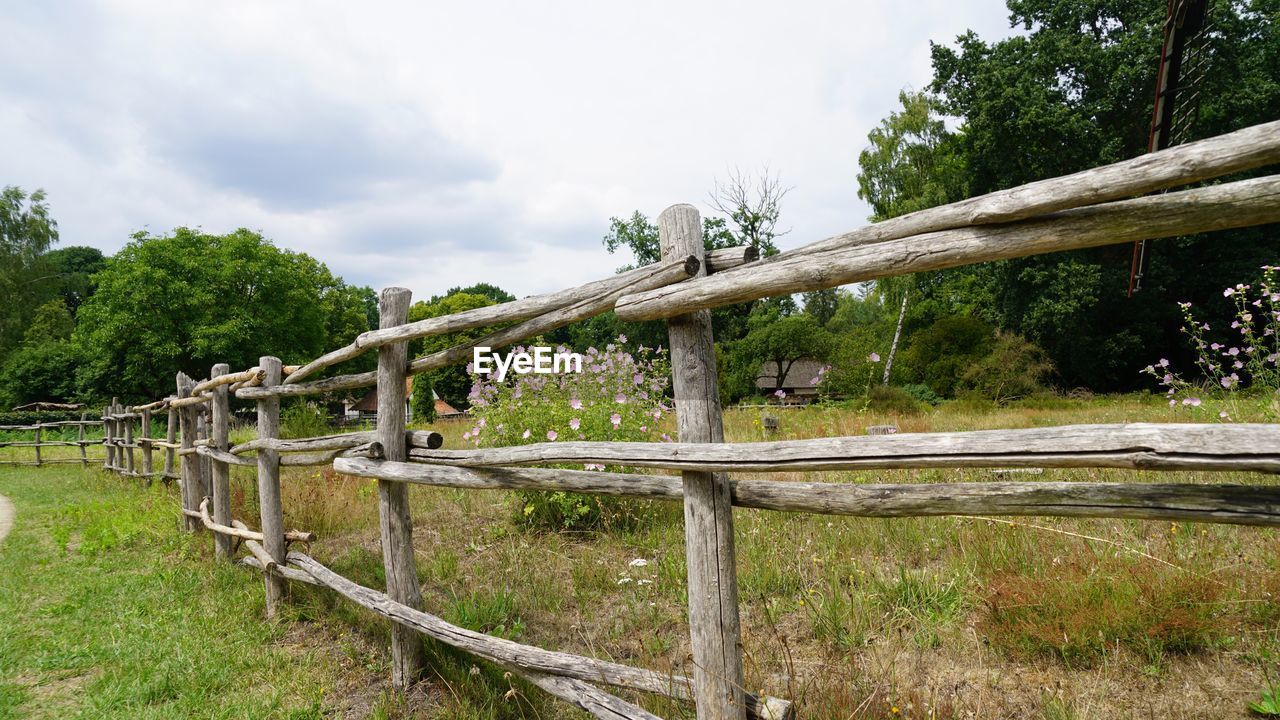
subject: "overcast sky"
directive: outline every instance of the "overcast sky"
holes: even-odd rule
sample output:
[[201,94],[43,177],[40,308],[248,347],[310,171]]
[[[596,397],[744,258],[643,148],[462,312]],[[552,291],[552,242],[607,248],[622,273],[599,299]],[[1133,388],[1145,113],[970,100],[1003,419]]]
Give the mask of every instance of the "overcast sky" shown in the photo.
[[870,129],[895,107],[898,90],[923,87],[930,80],[929,41],[949,42],[969,28],[989,40],[1010,34],[1003,2],[930,0],[917,2],[553,2],[254,2],[9,2],[0,16],[0,184],[47,189],[64,245],[89,245],[114,253],[140,228],[160,234],[182,224],[220,233],[243,226],[260,231],[279,246],[311,253],[351,283],[408,286],[419,299],[453,286],[488,280],[522,297],[607,275],[629,258],[610,257],[600,245],[610,218],[641,210],[652,217],[673,202],[693,202],[706,213],[708,190],[734,167],[750,172],[768,164],[792,190],[784,207],[782,248],[793,247],[865,224],[868,208],[856,195],[857,156]]

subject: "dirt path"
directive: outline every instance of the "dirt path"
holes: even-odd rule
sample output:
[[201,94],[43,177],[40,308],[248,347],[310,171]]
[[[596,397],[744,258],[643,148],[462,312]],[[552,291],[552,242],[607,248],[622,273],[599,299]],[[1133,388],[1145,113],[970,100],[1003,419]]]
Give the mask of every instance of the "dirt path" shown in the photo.
[[12,528],[15,515],[15,510],[11,501],[6,497],[0,495],[0,541],[2,541]]

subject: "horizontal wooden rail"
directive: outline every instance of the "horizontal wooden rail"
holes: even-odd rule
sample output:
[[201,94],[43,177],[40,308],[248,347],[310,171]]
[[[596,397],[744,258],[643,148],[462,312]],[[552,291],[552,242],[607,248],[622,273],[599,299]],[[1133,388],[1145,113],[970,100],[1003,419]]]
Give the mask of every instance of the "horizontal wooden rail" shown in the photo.
[[[368,331],[359,335],[352,344],[326,354],[300,367],[283,381],[285,385],[295,384],[323,369],[354,358],[370,350],[387,344],[447,333],[532,319],[626,287],[649,276],[655,266],[645,266],[566,290],[470,310],[441,317],[430,318],[390,328]],[[759,248],[744,246],[714,250],[707,257],[708,273],[722,272],[759,259]]]
[[[202,499],[198,510],[184,512],[201,520],[204,526],[211,531],[246,540],[262,541],[264,536],[261,532],[250,530],[242,523],[238,521],[232,521],[232,526],[221,525],[214,522],[209,513],[208,507],[210,499],[206,497]],[[292,530],[285,532],[286,541],[308,543],[315,542],[315,533]]]
[[683,470],[747,472],[948,467],[1104,467],[1164,470],[1194,470],[1280,472],[1280,424],[1155,424],[1137,423],[1117,425],[1087,425],[946,433],[920,433],[744,443],[704,443],[548,442],[510,447],[470,450],[444,450],[412,449],[410,458],[426,462],[464,466],[499,466],[563,463],[588,463]]
[[1084,206],[1128,198],[1274,164],[1280,163],[1280,121],[1273,121],[1222,135],[1138,156],[1131,159],[1067,175],[1034,182],[941,206],[926,209],[889,219],[782,253],[776,259],[783,259],[966,226],[1010,222]]
[[964,227],[826,251],[819,255],[781,256],[710,277],[694,279],[679,285],[628,294],[616,302],[617,317],[630,321],[652,320],[760,298],[815,290],[881,278],[1026,256],[1280,222],[1280,177],[1272,176],[1084,207],[1006,224]]
[[[697,259],[690,256],[682,260],[646,266],[634,279],[624,284],[608,284],[605,291],[490,334],[473,342],[447,349],[409,363],[408,372],[412,374],[470,360],[473,346],[503,347],[600,314],[611,309],[624,294],[657,288],[687,279],[697,273],[701,265]],[[377,372],[370,372],[339,376],[313,381],[267,387],[245,387],[236,391],[236,398],[253,399],[277,396],[297,396],[346,390],[376,385]],[[402,336],[378,341],[383,344],[408,339]],[[410,326],[411,324],[386,329],[390,331]],[[438,320],[448,321],[453,315]]]
[[[354,448],[374,442],[376,434],[373,430],[351,433],[347,433],[298,439],[254,439],[232,447],[229,452],[233,455],[238,455],[267,448],[283,454],[321,451],[342,450]],[[439,433],[432,431],[411,431],[405,433],[408,446],[431,449],[439,448],[443,443],[443,438]]]
[[[880,484],[821,483],[756,480],[730,480],[731,496],[734,506],[790,512],[867,517],[915,517],[961,515],[1091,517],[1195,522],[1280,527],[1280,486],[1064,482],[1002,482]],[[631,474],[542,468],[474,468],[381,461],[353,458],[334,461],[335,470],[344,474],[432,486],[470,489],[559,491],[677,501],[684,499],[680,476]]]
[[[306,555],[291,551],[287,556],[289,564],[309,574],[321,584],[337,592],[358,605],[444,643],[498,664],[541,674],[560,676],[685,699],[691,699],[689,678],[672,676],[607,661],[534,647],[468,630],[448,623],[435,616],[393,601],[384,594],[348,580]],[[768,697],[761,698],[748,695],[748,716],[763,720],[792,718],[794,711],[789,701]]]

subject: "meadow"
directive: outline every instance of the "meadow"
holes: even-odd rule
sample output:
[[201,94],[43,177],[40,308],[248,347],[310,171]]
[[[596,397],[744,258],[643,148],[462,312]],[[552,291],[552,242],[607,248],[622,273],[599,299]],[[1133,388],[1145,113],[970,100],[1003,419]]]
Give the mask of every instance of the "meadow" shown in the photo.
[[[1242,718],[1276,676],[1280,544],[1271,530],[1220,525],[1043,518],[841,518],[738,509],[735,521],[747,677],[753,688],[795,700],[802,718]],[[328,593],[295,586],[286,623],[261,622],[261,582],[247,571],[213,566],[210,538],[178,534],[176,490],[64,469],[0,470],[0,490],[19,504],[20,526],[0,550],[0,611],[18,621],[0,630],[0,716],[22,717],[65,677],[76,678],[66,706],[84,713],[111,697],[149,711],[136,716],[186,717],[175,708],[239,689],[235,716],[497,718],[577,716],[502,672],[440,647],[430,647],[433,677],[405,699],[386,691],[385,623]],[[411,488],[418,567],[428,610],[458,624],[534,644],[671,672],[688,673],[682,513],[676,504],[635,505],[637,520],[587,532],[549,532],[526,528],[509,493],[415,487]],[[780,419],[776,439],[863,434],[868,425],[897,424],[902,432],[1029,427],[1079,423],[1209,421],[1154,395],[1093,398],[1042,397],[1000,407],[955,401],[919,414],[901,415],[847,407],[727,410],[724,420],[729,441],[764,440],[763,414]],[[286,526],[318,533],[312,554],[344,575],[375,588],[382,584],[375,482],[316,469],[286,468],[282,479]],[[191,697],[173,680],[179,701],[126,681],[127,657],[136,650],[166,667],[182,657],[198,668],[217,668],[220,683]],[[1054,480],[1276,483],[1266,475],[1079,469],[1015,475],[1020,480]],[[821,478],[838,483],[976,481],[998,478],[999,470],[827,472]],[[77,656],[63,632],[116,635],[140,617],[166,633],[115,639],[129,653]],[[234,514],[256,525],[253,473],[233,467]],[[635,698],[662,717],[693,717],[692,708],[656,698]],[[442,421],[430,427],[446,435],[445,447],[463,447],[464,421]],[[140,599],[125,611],[88,587],[116,588]],[[1239,412],[1236,420],[1261,420],[1262,405]],[[773,473],[767,479],[804,480],[804,473]]]

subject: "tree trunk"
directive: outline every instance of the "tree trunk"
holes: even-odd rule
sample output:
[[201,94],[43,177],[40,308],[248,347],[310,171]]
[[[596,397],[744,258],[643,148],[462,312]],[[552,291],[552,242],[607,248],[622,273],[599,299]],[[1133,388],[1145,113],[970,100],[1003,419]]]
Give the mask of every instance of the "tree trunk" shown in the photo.
[[887,359],[883,376],[883,385],[888,385],[893,361],[896,353],[905,316],[910,287],[909,285],[904,288],[904,292],[896,327],[895,332]]

